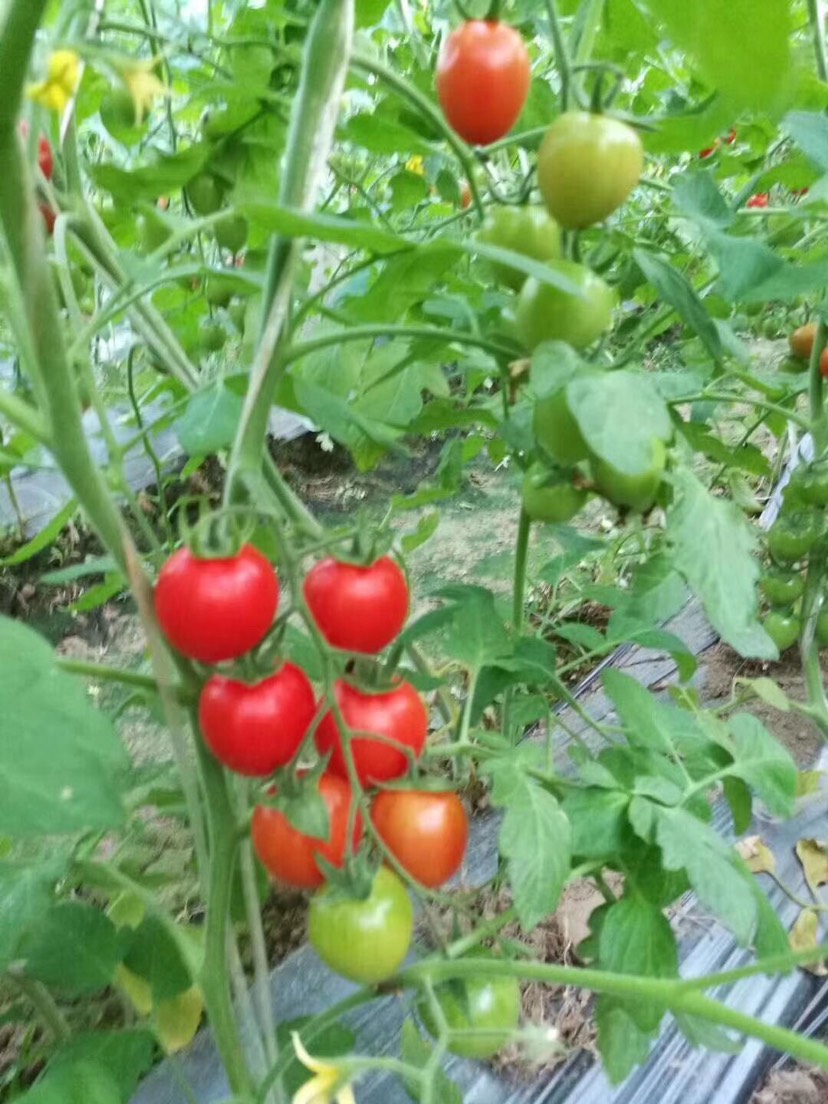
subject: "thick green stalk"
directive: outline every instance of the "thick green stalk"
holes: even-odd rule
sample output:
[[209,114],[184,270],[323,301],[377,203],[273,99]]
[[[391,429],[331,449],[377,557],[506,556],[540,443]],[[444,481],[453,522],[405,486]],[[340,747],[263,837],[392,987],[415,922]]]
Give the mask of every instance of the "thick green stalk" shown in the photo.
[[560,80],[560,106],[561,112],[567,111],[569,107],[570,94],[572,89],[572,65],[567,46],[564,38],[556,0],[545,0],[550,25],[550,29]]
[[828,82],[828,51],[825,36],[826,31],[825,22],[825,13],[823,0],[807,0],[808,9],[816,55],[817,69],[820,79],[824,82]]
[[457,332],[447,328],[423,325],[390,325],[377,325],[350,326],[346,329],[329,332],[288,347],[283,357],[286,365],[322,349],[340,345],[346,342],[370,340],[381,337],[400,338],[410,338],[443,342],[454,342],[480,348],[497,356],[505,356],[513,360],[519,355],[515,349],[486,339],[470,332]]

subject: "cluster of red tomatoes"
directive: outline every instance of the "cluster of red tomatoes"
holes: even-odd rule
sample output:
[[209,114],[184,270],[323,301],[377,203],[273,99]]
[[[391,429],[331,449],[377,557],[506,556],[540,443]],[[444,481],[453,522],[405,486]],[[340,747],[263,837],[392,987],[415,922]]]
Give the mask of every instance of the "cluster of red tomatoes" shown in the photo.
[[[252,841],[262,863],[277,882],[307,891],[325,884],[325,864],[339,868],[362,847],[365,828],[361,809],[369,810],[372,834],[390,862],[426,888],[440,886],[460,868],[468,840],[468,819],[457,794],[423,788],[378,788],[405,778],[423,752],[428,732],[428,709],[412,685],[398,677],[370,689],[341,678],[334,683],[333,701],[318,697],[306,673],[296,664],[285,662],[253,683],[235,676],[234,670],[208,672],[201,690],[198,710],[202,737],[213,755],[228,769],[245,776],[266,779],[279,769],[295,766],[312,744],[327,765],[318,780],[318,794],[327,809],[329,830],[326,838],[311,836],[297,829],[278,805],[277,786],[268,788],[275,803],[261,802],[252,813]],[[280,601],[280,583],[272,564],[255,548],[246,544],[234,557],[202,559],[185,547],[174,553],[161,569],[155,593],[156,616],[168,640],[181,654],[208,667],[240,660],[259,647],[273,628]],[[332,649],[354,656],[374,656],[398,638],[409,612],[409,589],[403,570],[387,555],[367,567],[329,558],[315,564],[303,581],[304,600],[313,626]],[[330,965],[357,981],[377,981],[395,971],[407,953],[411,935],[410,915],[396,926],[399,936],[388,959],[378,958],[369,931],[360,966],[340,958],[341,942],[325,936],[346,923],[341,912],[411,911],[403,883],[392,870],[382,866],[374,879],[371,896],[363,902],[316,895],[310,909],[311,942]],[[307,779],[310,772],[300,767],[296,776]],[[351,956],[360,940],[352,933]]]
[[[54,157],[51,144],[45,136],[41,135],[38,142],[38,167],[46,181],[51,181],[54,173]],[[52,234],[57,216],[55,212],[48,203],[42,201],[38,204],[48,235]],[[19,125],[21,135],[26,138],[29,132],[28,123],[22,119]]]

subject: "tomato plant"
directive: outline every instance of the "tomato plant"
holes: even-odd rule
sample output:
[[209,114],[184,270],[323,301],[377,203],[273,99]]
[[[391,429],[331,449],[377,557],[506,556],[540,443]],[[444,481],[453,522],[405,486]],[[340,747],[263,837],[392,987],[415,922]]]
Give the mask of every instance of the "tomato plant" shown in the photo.
[[799,638],[801,631],[801,623],[800,618],[791,612],[785,612],[781,610],[771,610],[765,618],[763,624],[765,630],[774,642],[781,653],[793,646]]
[[824,518],[815,510],[784,511],[768,532],[767,543],[770,554],[777,563],[786,564],[801,560],[806,556],[824,531]]
[[436,82],[439,99],[449,123],[464,140],[474,145],[488,145],[504,137],[512,129],[525,104],[531,80],[531,66],[528,52],[519,32],[500,22],[470,20],[459,27],[445,40],[437,64]]
[[212,675],[203,688],[199,702],[199,720],[205,741],[217,759],[230,769],[244,775],[265,777],[294,760],[316,713],[316,698],[312,687],[303,670],[287,662],[277,673],[252,685],[218,675]]
[[323,636],[332,646],[348,651],[371,654],[381,651],[397,637],[403,628],[409,609],[409,592],[404,573],[390,557],[382,557],[369,566],[354,565],[329,558],[315,565],[305,578],[304,593],[308,606]]
[[566,342],[577,349],[589,346],[611,327],[617,299],[616,294],[603,279],[584,266],[570,261],[559,260],[550,263],[549,267],[572,283],[579,290],[576,296],[531,277],[524,283],[517,306],[516,317],[518,334],[525,347],[532,352],[541,342],[557,340]]
[[[535,206],[521,207],[498,207],[488,219],[477,235],[481,241],[509,250],[538,261],[551,261],[560,259],[562,254],[561,234],[559,226],[542,208]],[[518,291],[526,277],[517,270],[498,262],[492,262],[492,268],[499,282]]]
[[[428,727],[427,711],[420,697],[408,682],[401,682],[390,690],[374,693],[364,691],[340,679],[335,686],[336,701],[343,720],[354,735],[350,740],[350,750],[356,774],[363,786],[390,781],[406,773],[413,759],[419,757],[425,745]],[[331,754],[330,769],[344,777],[349,777],[348,760],[343,744],[343,737],[334,715],[328,711],[316,730],[316,744],[321,755]],[[383,739],[371,739],[371,734]]]
[[[515,978],[506,977],[493,980],[470,979],[452,986],[441,986],[436,991],[436,998],[448,1029],[448,1050],[464,1058],[483,1059],[490,1058],[505,1046],[518,1026],[521,1012],[521,993],[519,985]],[[435,1017],[424,999],[419,1005],[419,1012],[429,1032],[436,1037],[439,1033]]]
[[330,968],[344,977],[361,984],[376,984],[393,975],[400,967],[409,951],[413,930],[413,908],[403,882],[391,871],[383,866],[374,877],[369,895],[364,899],[344,899],[323,888],[311,901],[308,917],[308,932],[310,943],[320,957]]
[[637,134],[627,123],[605,116],[584,112],[567,112],[560,115],[549,128],[538,153],[538,183],[548,210],[561,226],[570,229],[582,229],[604,220],[625,201],[641,176],[643,165],[643,147]]
[[167,639],[183,655],[207,664],[238,658],[261,643],[272,624],[278,607],[280,589],[277,576],[270,562],[253,546],[247,545],[234,557],[207,559],[196,556],[187,548],[180,549],[169,558],[161,569],[155,591],[155,612]]
[[423,886],[440,887],[457,873],[465,855],[469,832],[468,819],[461,800],[455,793],[408,790],[388,790],[379,793],[372,804],[371,817],[381,839],[407,873]]
[[763,594],[772,606],[783,607],[789,607],[801,597],[804,590],[804,580],[802,575],[775,568],[769,568],[763,575],[760,581],[760,587]]
[[[251,837],[257,856],[272,878],[282,885],[308,890],[316,889],[323,885],[325,877],[316,860],[320,858],[334,867],[342,867],[349,848],[349,829],[354,799],[349,783],[337,775],[325,772],[318,781],[318,792],[325,805],[329,823],[328,836],[322,839],[302,832],[291,823],[284,811],[267,805],[257,805],[254,810],[251,825]],[[350,841],[350,851],[355,853],[359,848],[363,833],[362,816],[358,811],[354,818]]]

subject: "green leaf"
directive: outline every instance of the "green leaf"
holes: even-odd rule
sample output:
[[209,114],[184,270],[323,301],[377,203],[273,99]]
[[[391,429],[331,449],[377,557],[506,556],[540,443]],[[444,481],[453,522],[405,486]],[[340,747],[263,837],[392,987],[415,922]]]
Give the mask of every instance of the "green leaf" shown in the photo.
[[[598,940],[598,962],[601,968],[614,972],[636,976],[669,978],[678,976],[678,948],[672,929],[662,910],[640,895],[631,893],[609,907],[603,915]],[[640,1031],[657,1031],[664,1014],[664,1009],[644,999],[623,1002]]]
[[172,154],[154,152],[150,162],[128,171],[112,164],[88,162],[87,167],[96,185],[122,202],[129,210],[140,200],[155,201],[158,197],[179,190],[198,174],[210,157],[212,150],[209,145],[192,145]]
[[556,798],[524,774],[519,785],[514,787],[505,806],[506,812],[500,831],[499,842],[500,851],[506,861],[516,909],[522,927],[528,931],[552,913],[557,905],[571,865],[571,835],[569,823]]
[[654,1033],[641,1031],[632,1018],[626,1006],[617,999],[603,994],[597,998],[595,1015],[598,1034],[598,1046],[606,1074],[613,1084],[619,1084],[625,1080],[635,1067],[646,1060],[655,1037]]
[[656,840],[662,851],[664,867],[669,870],[686,870],[690,882],[700,901],[729,927],[740,944],[747,945],[755,931],[757,919],[757,906],[749,876],[745,876],[731,848],[713,830],[682,808],[655,807],[656,825]]
[[370,27],[379,24],[389,4],[390,0],[356,0],[356,10],[355,15],[357,28]]
[[424,515],[419,519],[416,529],[412,532],[402,537],[401,543],[403,551],[407,555],[427,543],[436,532],[440,523],[440,514],[436,511]]
[[95,1062],[106,1069],[119,1086],[121,1098],[124,1102],[131,1098],[141,1078],[152,1067],[155,1048],[155,1038],[148,1030],[87,1031],[76,1035],[55,1054],[49,1066],[50,1073],[65,1065],[71,1067],[83,1063]]
[[190,988],[193,982],[176,943],[166,928],[157,917],[151,915],[144,918],[138,926],[130,933],[123,959],[124,964],[134,973],[150,983],[154,1002],[158,1002],[173,998]]
[[667,516],[667,535],[673,564],[702,602],[709,619],[724,640],[744,656],[752,658],[776,659],[777,650],[758,622],[758,588],[759,566],[753,555],[757,536],[734,503],[714,497],[691,472],[682,469],[672,475],[676,496]]
[[603,674],[602,679],[608,695],[614,704],[627,733],[630,743],[668,754],[674,749],[668,734],[671,715],[675,711],[662,704],[637,680],[615,668],[610,667]]
[[173,426],[184,452],[192,456],[209,456],[232,445],[243,407],[243,400],[220,381],[206,389],[195,393],[187,404],[184,414]]
[[668,441],[672,433],[672,422],[667,407],[650,378],[643,373],[623,369],[598,375],[576,376],[566,387],[567,403],[589,447],[595,454],[621,472],[632,475],[644,473],[653,466],[653,439]]
[[735,218],[734,213],[717,186],[714,174],[704,169],[691,172],[686,172],[676,177],[673,187],[673,203],[680,212],[705,230],[719,229],[724,230],[732,224]]
[[741,835],[750,826],[752,819],[752,796],[748,787],[740,778],[732,777],[725,777],[722,783],[724,796],[730,809],[735,832]]
[[584,859],[596,859],[615,856],[622,850],[628,832],[626,815],[630,795],[617,790],[586,787],[569,789],[561,806],[571,826],[572,838],[572,854]]
[[655,288],[660,298],[674,308],[679,316],[698,336],[714,360],[720,361],[723,355],[719,333],[698,295],[686,277],[664,258],[637,247],[632,254],[647,279]]
[[74,1063],[61,1064],[53,1070],[49,1068],[43,1077],[27,1092],[16,1098],[16,1104],[122,1104],[122,1096],[119,1084],[106,1065],[97,1061],[81,1061]]
[[798,768],[790,754],[756,717],[746,713],[738,713],[729,719],[729,728],[735,743],[735,771],[756,793],[775,816],[788,817],[792,814],[795,804]]
[[51,903],[53,888],[64,871],[67,864],[63,858],[52,858],[47,860],[18,862],[6,860],[0,861],[0,973],[16,958],[18,946],[23,935],[38,922]]
[[449,629],[442,643],[447,655],[471,670],[477,670],[509,655],[511,648],[507,630],[496,609],[494,594],[482,587],[457,585],[441,588],[434,595],[451,604],[451,619]]
[[277,206],[248,203],[241,207],[242,212],[264,230],[289,238],[310,237],[317,241],[330,242],[379,254],[390,253],[414,248],[408,241],[371,223],[358,222],[346,217],[317,213],[309,213]]
[[0,832],[12,837],[41,836],[94,828],[105,829],[119,826],[125,818],[120,796],[128,765],[128,757],[108,717],[93,707],[80,682],[57,668],[51,646],[36,633],[19,622],[3,618],[0,622],[0,712],[8,735],[0,741]]
[[722,1028],[698,1016],[685,1013],[673,1013],[677,1027],[693,1047],[702,1047],[724,1053],[735,1054],[739,1053],[743,1046],[742,1040],[733,1038]]
[[0,566],[13,566],[27,561],[55,543],[56,539],[78,510],[77,502],[73,499],[31,540],[24,544],[8,557],[0,558]]
[[781,110],[790,91],[792,67],[791,46],[792,30],[790,5],[779,0],[729,0],[725,5],[719,0],[695,0],[691,5],[684,0],[648,0],[647,5],[654,19],[665,26],[675,46],[691,55],[694,67],[710,84],[735,114],[744,109],[756,113],[769,113]]
[[111,983],[116,967],[121,960],[121,951],[117,931],[112,921],[97,908],[78,901],[58,903],[48,911],[39,925],[24,938],[20,948],[27,975],[67,993],[80,994],[100,991]]
[[[401,1037],[402,1058],[406,1064],[417,1069],[423,1069],[428,1063],[433,1053],[433,1047],[424,1039],[411,1019],[406,1019],[403,1025]],[[434,1099],[441,1104],[463,1104],[463,1094],[457,1085],[438,1067],[436,1071],[434,1083]],[[422,1089],[419,1081],[413,1078],[406,1078],[406,1089],[411,1099],[417,1102],[422,1101]]]
[[828,173],[828,120],[823,113],[798,112],[790,112],[783,121],[782,126],[795,144],[822,173]]
[[761,291],[775,276],[789,273],[792,267],[788,265],[764,243],[717,233],[709,235],[708,242],[711,254],[719,267],[719,278],[716,291],[730,302],[751,301],[765,301],[765,296]]
[[440,246],[429,248],[423,248],[392,257],[386,261],[379,275],[367,293],[361,293],[348,302],[347,308],[349,315],[360,321],[388,321],[396,324],[401,321],[412,306],[423,302],[432,292],[448,269],[456,263],[457,255],[456,250]]

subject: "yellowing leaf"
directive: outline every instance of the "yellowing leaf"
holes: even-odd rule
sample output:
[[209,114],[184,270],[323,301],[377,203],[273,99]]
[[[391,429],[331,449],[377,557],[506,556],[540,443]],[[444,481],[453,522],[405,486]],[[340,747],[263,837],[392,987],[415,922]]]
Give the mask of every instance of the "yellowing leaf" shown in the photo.
[[204,1006],[201,990],[194,986],[173,998],[158,1003],[153,1018],[153,1026],[159,1042],[167,1054],[173,1054],[187,1047],[194,1037],[200,1024]]
[[113,979],[115,986],[124,992],[131,1002],[138,1014],[142,1016],[149,1016],[153,1006],[151,987],[150,983],[136,974],[127,967],[121,963],[117,968]]
[[816,892],[820,886],[828,884],[828,843],[814,839],[800,839],[796,846],[796,853],[803,868],[807,882],[812,891]]
[[[803,951],[813,949],[819,946],[819,914],[813,909],[803,909],[790,932],[790,944],[793,951]],[[804,967],[817,976],[828,976],[828,967],[824,960]]]
[[111,921],[118,927],[137,928],[144,918],[146,911],[146,906],[141,898],[130,892],[124,891],[112,900],[107,913]]
[[736,850],[754,874],[766,873],[776,873],[776,861],[773,853],[759,836],[752,836],[739,841],[736,846]]
[[822,785],[824,779],[828,779],[828,775],[825,771],[813,770],[799,772],[797,782],[797,797],[803,797],[810,796],[818,792]]

